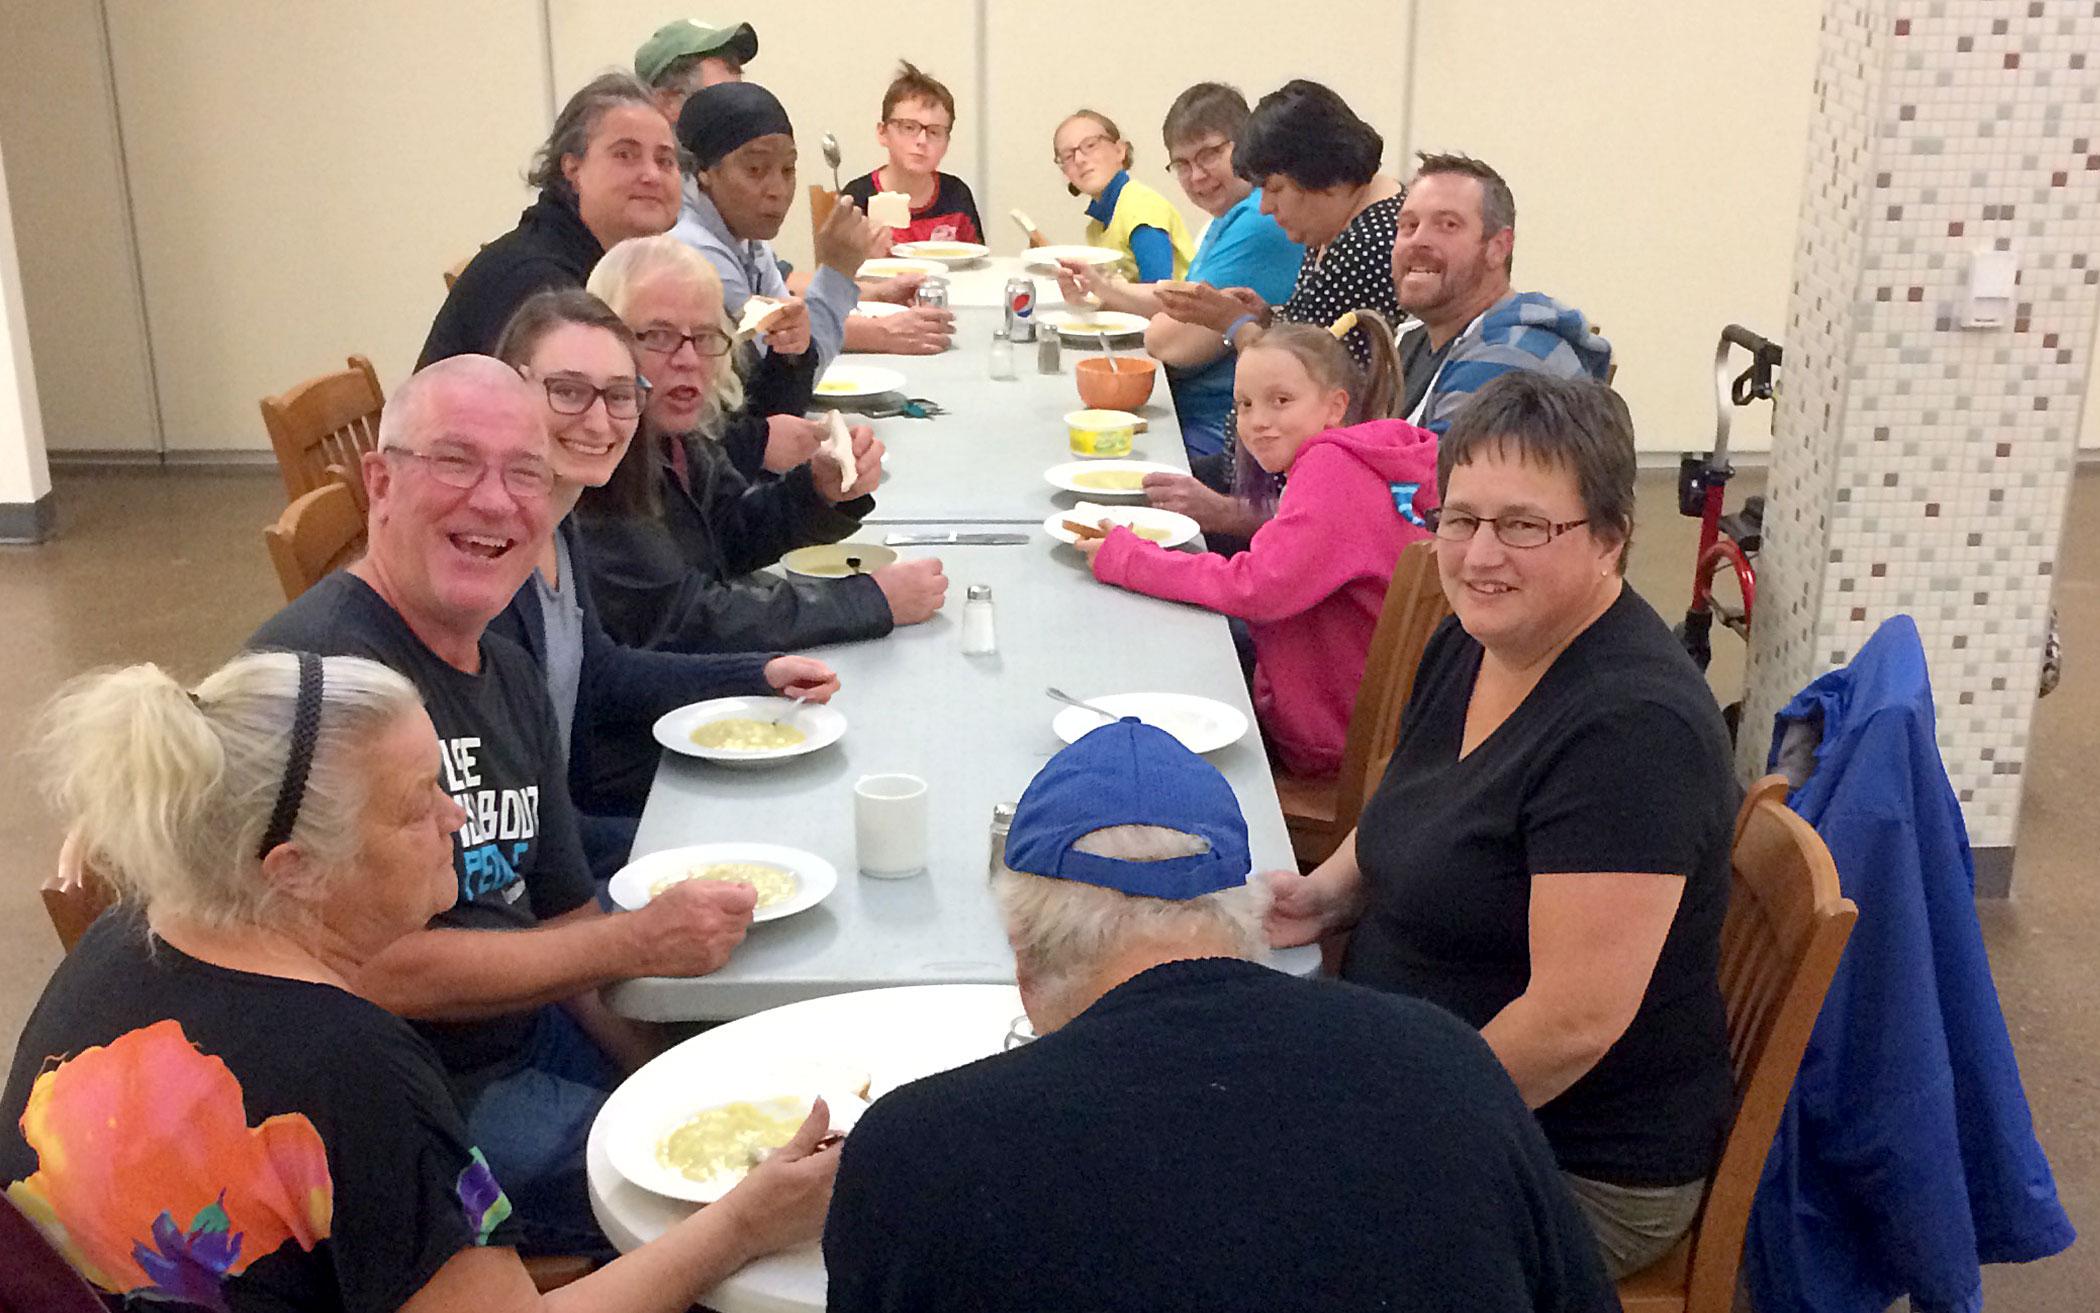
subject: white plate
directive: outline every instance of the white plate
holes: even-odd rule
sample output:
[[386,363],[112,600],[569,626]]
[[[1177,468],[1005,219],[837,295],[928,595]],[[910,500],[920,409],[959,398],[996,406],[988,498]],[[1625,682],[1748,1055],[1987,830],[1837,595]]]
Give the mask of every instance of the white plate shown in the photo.
[[[1192,752],[1209,754],[1241,740],[1250,727],[1248,717],[1231,706],[1206,698],[1178,693],[1133,693],[1084,698],[1120,716],[1134,716],[1171,734]],[[1068,706],[1053,718],[1051,730],[1068,745],[1110,721],[1086,709]]]
[[745,1173],[736,1172],[705,1180],[695,1180],[659,1161],[656,1151],[663,1139],[700,1111],[735,1101],[762,1103],[785,1097],[807,1098],[821,1094],[829,1105],[831,1128],[848,1131],[868,1105],[857,1095],[870,1076],[845,1064],[782,1056],[711,1068],[653,1061],[615,1090],[598,1116],[611,1131],[604,1145],[615,1170],[624,1178],[652,1193],[700,1204],[713,1203],[737,1184]]
[[894,302],[863,300],[858,302],[851,313],[858,317],[878,318],[902,313],[911,308]]
[[779,562],[788,573],[808,578],[843,579],[857,572],[846,563],[849,556],[860,561],[858,573],[870,573],[896,562],[899,554],[893,549],[876,543],[843,542],[806,546],[786,553]]
[[[1192,540],[1200,531],[1200,526],[1192,519],[1179,513],[1160,508],[1146,507],[1103,507],[1100,518],[1126,526],[1142,525],[1167,531],[1168,536],[1158,542],[1160,546],[1168,548],[1177,547]],[[1062,524],[1067,519],[1090,522],[1088,515],[1072,511],[1055,513],[1044,521],[1044,528],[1050,536],[1065,544],[1076,544],[1078,538]]]
[[865,260],[856,273],[856,278],[888,278],[910,273],[916,273],[934,276],[946,273],[949,266],[935,259],[914,259],[882,257]]
[[[651,734],[660,745],[675,752],[728,765],[768,765],[819,750],[837,741],[847,731],[846,717],[828,704],[802,703],[779,697],[751,696],[722,698],[691,704],[666,713],[655,722]],[[706,723],[732,717],[779,721],[792,718],[806,736],[804,742],[786,749],[727,749],[702,747],[691,739],[692,732]]]
[[903,390],[906,384],[905,377],[897,371],[875,366],[835,363],[818,378],[814,393],[815,400],[832,401],[870,397]]
[[1023,252],[1024,267],[1032,271],[1054,276],[1059,272],[1058,261],[1064,259],[1084,261],[1099,267],[1113,266],[1124,260],[1124,253],[1118,249],[1081,245],[1053,245],[1028,249]]
[[1098,342],[1101,335],[1100,329],[1106,329],[1108,337],[1115,338],[1142,335],[1150,322],[1144,316],[1105,310],[1075,311],[1067,309],[1044,310],[1037,316],[1040,322],[1053,327],[1064,337],[1070,337],[1079,342]]
[[1094,486],[1075,481],[1079,475],[1110,471],[1133,470],[1143,474],[1180,472],[1171,466],[1155,462],[1126,459],[1081,459],[1054,466],[1044,472],[1046,481],[1059,490],[1076,493],[1091,498],[1114,498],[1143,497],[1142,489],[1119,489]]
[[638,910],[650,901],[652,886],[660,880],[698,866],[731,862],[761,863],[789,870],[796,879],[796,891],[786,900],[756,910],[751,920],[755,923],[777,920],[815,906],[835,889],[838,876],[834,865],[809,852],[777,844],[749,842],[718,842],[657,851],[632,861],[608,881],[608,892],[615,904],[629,911]]
[[990,248],[984,244],[956,241],[915,241],[893,245],[892,249],[895,255],[916,261],[922,260],[935,262],[947,267],[958,267],[979,261],[989,256]]

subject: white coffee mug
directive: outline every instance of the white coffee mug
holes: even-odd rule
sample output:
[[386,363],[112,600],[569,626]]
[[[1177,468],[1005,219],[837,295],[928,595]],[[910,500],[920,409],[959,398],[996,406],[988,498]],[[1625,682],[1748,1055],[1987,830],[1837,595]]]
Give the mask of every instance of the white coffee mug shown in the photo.
[[914,875],[925,869],[928,859],[927,783],[922,779],[906,773],[863,775],[854,786],[855,831],[858,866],[864,875],[890,878]]

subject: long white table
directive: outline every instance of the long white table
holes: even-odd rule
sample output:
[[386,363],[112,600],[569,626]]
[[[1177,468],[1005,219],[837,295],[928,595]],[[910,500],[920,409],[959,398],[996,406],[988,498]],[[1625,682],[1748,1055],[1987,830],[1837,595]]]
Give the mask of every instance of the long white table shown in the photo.
[[[1083,408],[1073,376],[1075,361],[1102,353],[1066,344],[1060,375],[1038,374],[1034,343],[1015,346],[1017,379],[997,382],[988,377],[991,333],[1001,320],[997,309],[958,309],[956,345],[936,356],[843,356],[844,363],[877,362],[906,376],[905,394],[938,402],[947,413],[927,420],[898,416],[868,421],[889,450],[887,476],[878,491],[869,524],[1039,522],[1054,510],[1069,509],[1079,498],[1053,490],[1041,477],[1047,468],[1073,459],[1063,416]],[[1158,376],[1150,399],[1136,412],[1148,421],[1149,430],[1136,436],[1132,456],[1187,471],[1188,463],[1166,381]],[[838,408],[854,414],[850,400]]]

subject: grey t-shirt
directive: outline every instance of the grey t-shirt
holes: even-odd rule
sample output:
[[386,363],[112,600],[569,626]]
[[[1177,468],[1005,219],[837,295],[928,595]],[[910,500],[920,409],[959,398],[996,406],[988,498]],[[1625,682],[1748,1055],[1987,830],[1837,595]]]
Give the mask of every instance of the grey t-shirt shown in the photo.
[[544,668],[549,696],[553,706],[564,763],[570,756],[583,659],[583,620],[567,541],[558,533],[554,538],[560,587],[550,586],[544,574],[536,569],[531,578],[544,623],[546,642]]

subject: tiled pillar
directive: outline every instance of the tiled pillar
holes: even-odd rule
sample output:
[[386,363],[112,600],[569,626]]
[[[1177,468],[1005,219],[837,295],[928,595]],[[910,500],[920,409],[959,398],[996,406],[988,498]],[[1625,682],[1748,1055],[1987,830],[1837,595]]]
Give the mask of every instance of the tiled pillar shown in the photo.
[[[1979,894],[2006,892],[2040,661],[2100,295],[2100,4],[2092,0],[1826,0],[1779,400],[1739,765],[1746,776],[1762,770],[1773,714],[1807,681],[1850,658],[1886,616],[1913,615],[1926,645],[1937,700],[1938,740],[1977,851]],[[2013,252],[2020,276],[2005,324],[1993,329],[1962,326],[1972,258],[1978,252]],[[2074,653],[2074,681],[2100,679],[2100,653]]]

